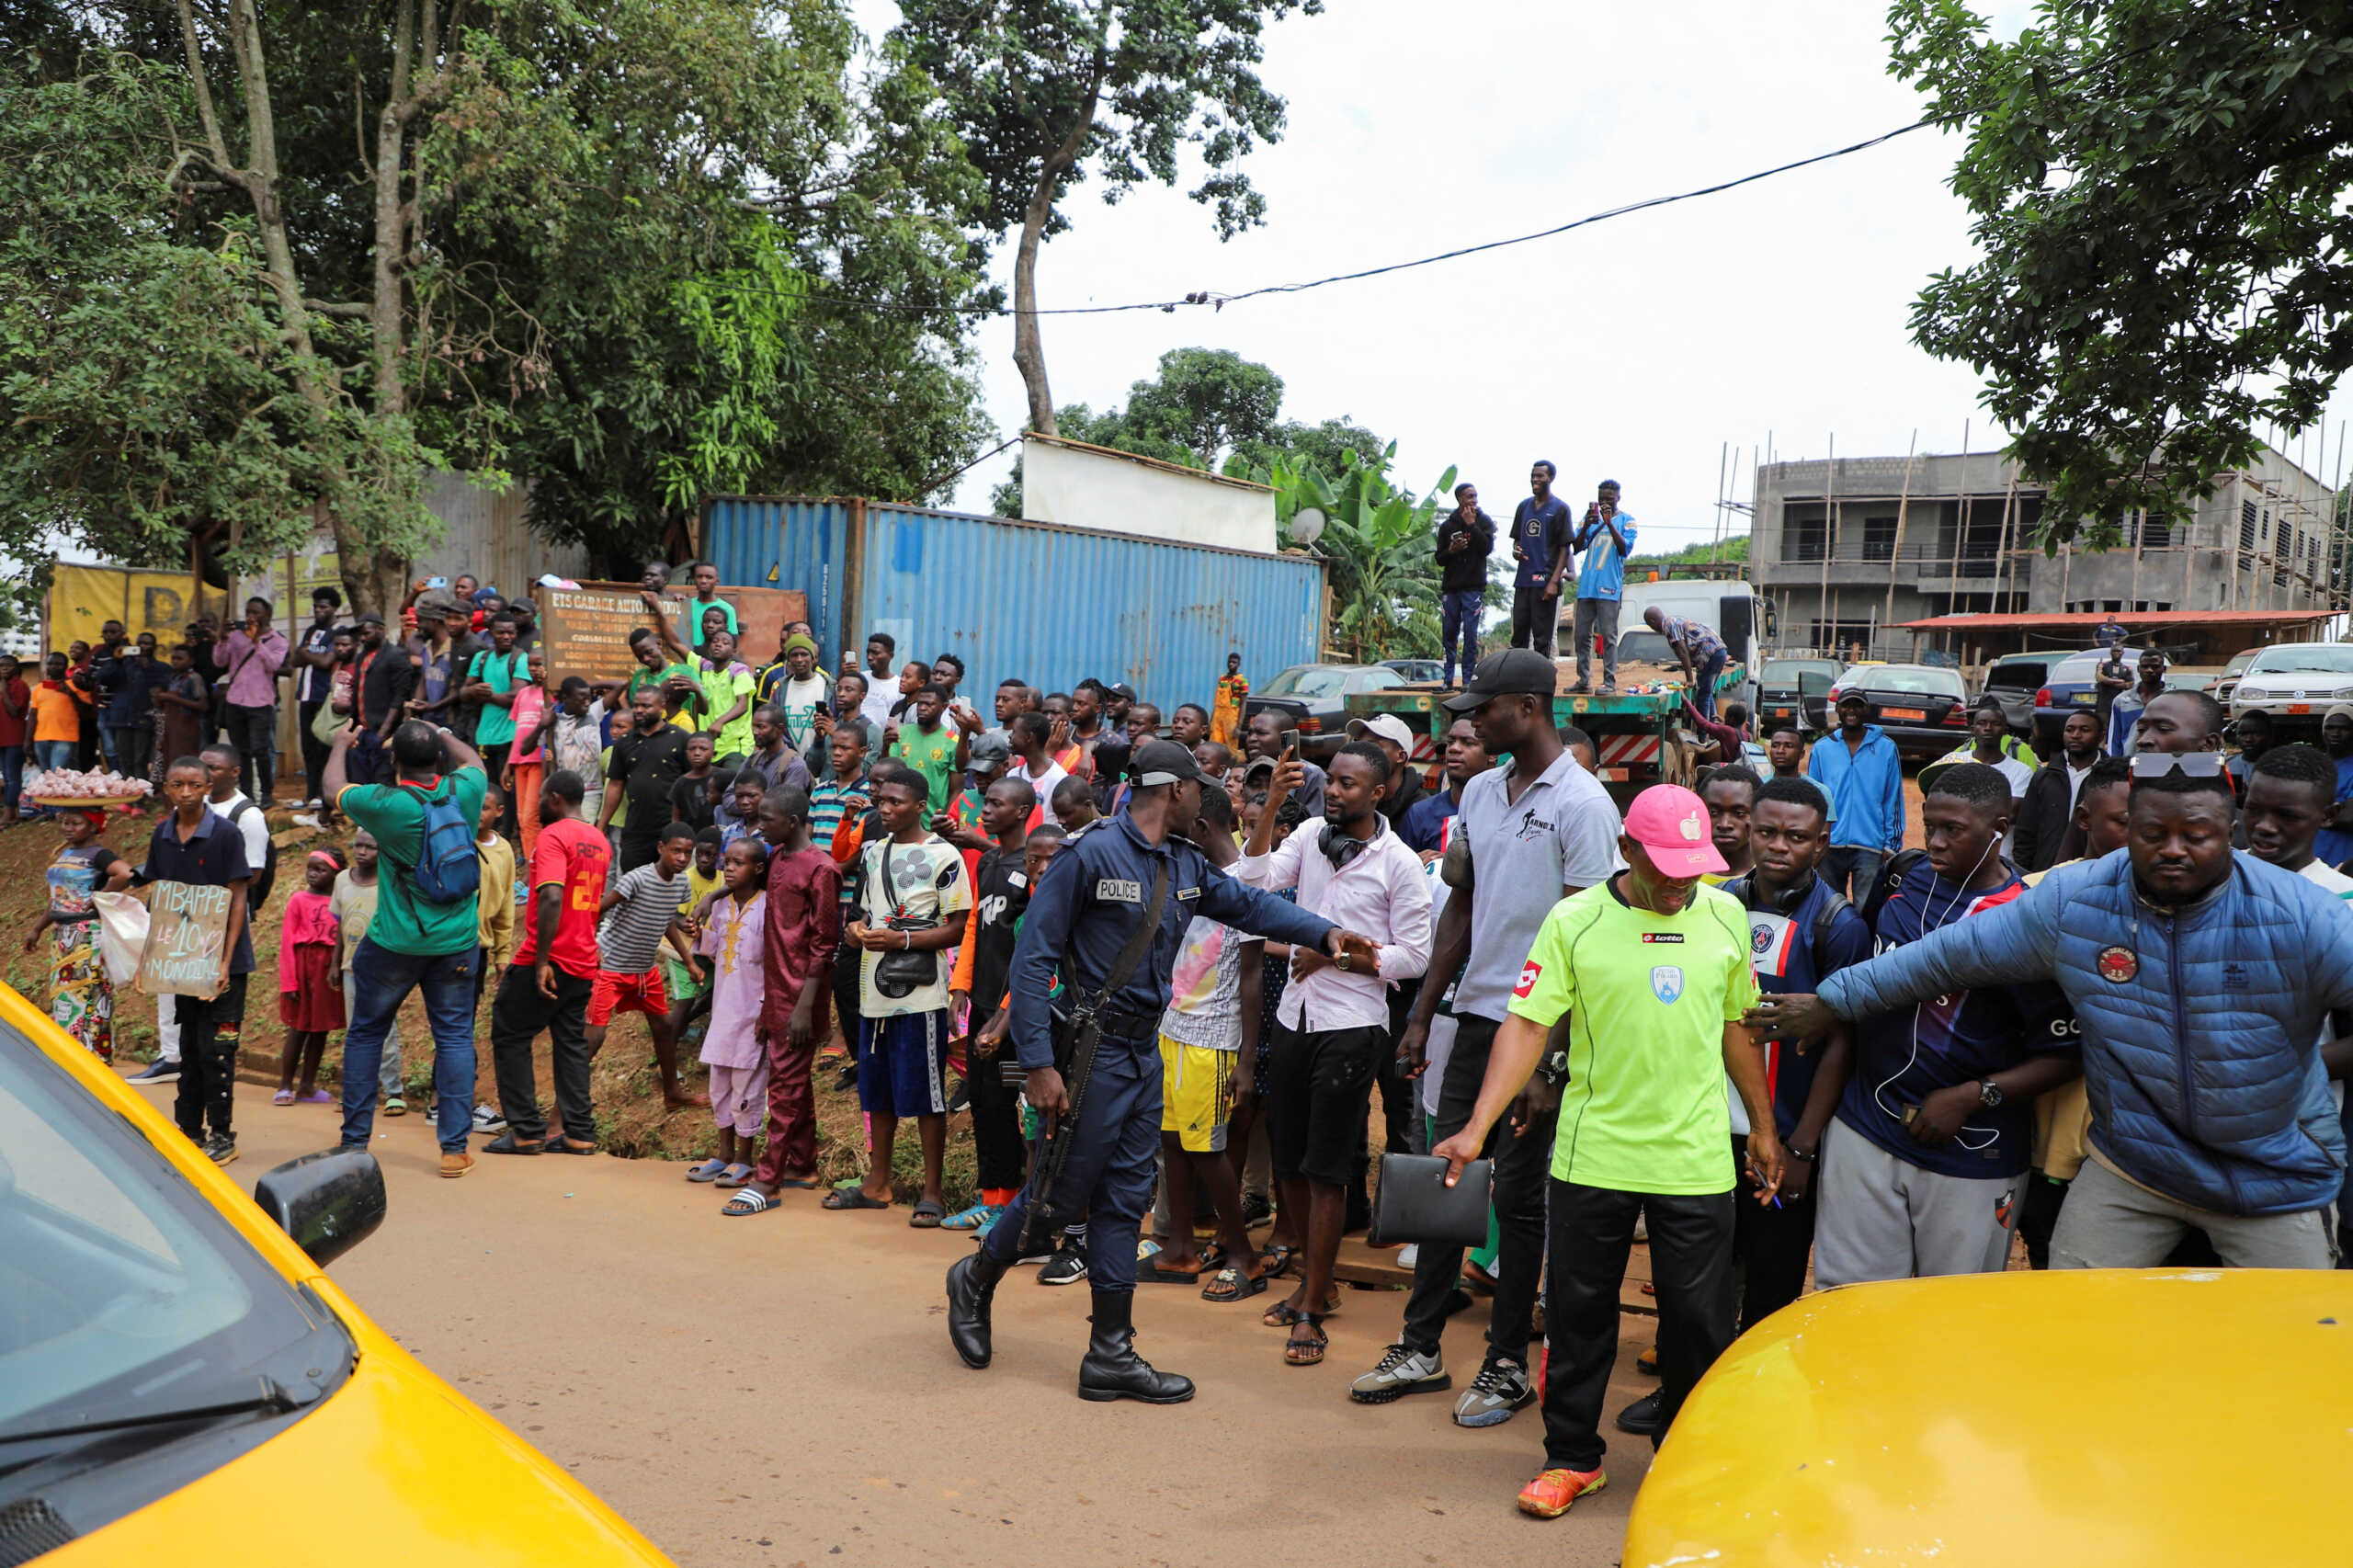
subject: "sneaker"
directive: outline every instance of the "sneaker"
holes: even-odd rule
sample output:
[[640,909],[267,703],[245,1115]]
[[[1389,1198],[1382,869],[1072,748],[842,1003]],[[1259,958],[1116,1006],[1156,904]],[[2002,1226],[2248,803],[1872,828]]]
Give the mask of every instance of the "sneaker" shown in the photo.
[[239,1152],[232,1137],[215,1132],[202,1145],[204,1154],[217,1165],[225,1166],[237,1159]]
[[1274,1216],[1270,1197],[1260,1193],[1245,1193],[1243,1199],[1243,1219],[1246,1229],[1269,1221]]
[[1402,1344],[1391,1344],[1376,1367],[1349,1384],[1348,1396],[1355,1403],[1372,1404],[1391,1403],[1407,1394],[1443,1391],[1451,1387],[1450,1375],[1444,1369],[1441,1354],[1415,1351]]
[[1065,1240],[1041,1267],[1038,1278],[1039,1284],[1051,1286],[1070,1285],[1084,1281],[1087,1277],[1087,1266],[1083,1253]]
[[493,1135],[506,1131],[508,1123],[499,1111],[486,1105],[477,1104],[472,1112],[472,1130],[474,1134]]
[[1665,1426],[1662,1417],[1663,1389],[1654,1391],[1621,1409],[1614,1419],[1620,1430],[1639,1437],[1655,1437]]
[[1556,1518],[1566,1513],[1577,1498],[1606,1488],[1607,1473],[1598,1468],[1589,1471],[1577,1471],[1565,1469],[1547,1469],[1520,1491],[1517,1505],[1523,1513],[1540,1518]]
[[1395,1260],[1400,1268],[1412,1269],[1417,1267],[1418,1257],[1418,1244],[1408,1243],[1399,1249]]
[[446,1178],[460,1178],[476,1164],[472,1153],[445,1153],[441,1155],[439,1174]]
[[404,1098],[397,1095],[386,1096],[383,1102],[383,1113],[388,1117],[399,1117],[406,1114],[407,1108]]
[[948,1104],[948,1114],[953,1114],[970,1109],[971,1106],[970,1087],[968,1083],[960,1079],[951,1092]]
[[972,1231],[984,1233],[987,1229],[1003,1212],[1002,1207],[977,1201],[965,1210],[943,1220],[940,1228],[958,1232]]
[[1517,1410],[1535,1402],[1537,1395],[1524,1367],[1512,1359],[1497,1358],[1487,1360],[1470,1389],[1458,1401],[1452,1416],[1457,1425],[1474,1429],[1506,1423]]
[[854,1062],[844,1065],[836,1076],[833,1085],[835,1093],[847,1093],[857,1088],[858,1078],[858,1069]]
[[181,1069],[179,1061],[159,1058],[140,1072],[129,1075],[127,1082],[143,1085],[157,1085],[176,1083],[180,1076]]

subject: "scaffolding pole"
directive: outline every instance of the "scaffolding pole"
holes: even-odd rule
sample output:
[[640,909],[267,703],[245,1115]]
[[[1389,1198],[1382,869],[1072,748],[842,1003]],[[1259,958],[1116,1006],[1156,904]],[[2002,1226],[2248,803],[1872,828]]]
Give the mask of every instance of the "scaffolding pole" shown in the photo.
[[[1817,614],[1819,631],[1835,643],[1836,634],[1835,623],[1829,613],[1828,567],[1836,545],[1836,479],[1834,430],[1828,437],[1828,456],[1825,460],[1825,493],[1822,564],[1818,591]],[[1819,634],[1815,640],[1818,645],[1823,639]]]
[[[1908,446],[1893,542],[1891,551],[1889,583],[1881,621],[1893,624],[1893,598],[1902,556],[1903,540],[1908,509],[1908,499],[1917,443],[1917,430],[1915,426]],[[1918,640],[1915,633],[1913,651],[1916,655]]]

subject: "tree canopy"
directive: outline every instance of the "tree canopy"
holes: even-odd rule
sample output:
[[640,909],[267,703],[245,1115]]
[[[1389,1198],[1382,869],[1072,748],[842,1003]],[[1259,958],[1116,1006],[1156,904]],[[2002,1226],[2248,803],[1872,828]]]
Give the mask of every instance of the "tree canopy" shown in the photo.
[[983,225],[995,235],[1019,229],[1015,262],[1016,361],[1025,379],[1031,428],[1059,434],[1037,320],[1036,263],[1040,242],[1069,226],[1060,201],[1070,187],[1095,176],[1110,202],[1139,183],[1177,184],[1180,155],[1188,147],[1207,172],[1188,195],[1213,209],[1220,235],[1225,239],[1264,221],[1265,201],[1237,165],[1257,143],[1280,138],[1285,105],[1257,76],[1264,26],[1296,10],[1317,15],[1319,0],[901,0],[902,25],[892,35],[945,94],[944,112],[986,189]]
[[1918,83],[1938,116],[1968,130],[1952,184],[1974,215],[1972,233],[1984,259],[1934,276],[1913,310],[1913,335],[1930,353],[1972,365],[2024,470],[2052,487],[2044,522],[2052,541],[2088,526],[2097,540],[2132,507],[2177,516],[2217,475],[2253,458],[2258,425],[2307,428],[2353,356],[2353,215],[2342,199],[2353,181],[2353,36],[2344,6],[2229,0],[2190,7],[2173,0],[2046,0],[2016,42],[2003,43],[1962,0],[1896,0],[1889,15],[1895,74]]
[[0,23],[0,547],[37,558],[65,540],[134,563],[186,563],[191,537],[236,568],[299,543],[323,517],[334,529],[355,601],[379,605],[433,525],[419,498],[430,463],[530,479],[534,524],[612,567],[642,558],[704,492],[733,488],[856,491],[909,499],[983,444],[966,312],[992,302],[973,236],[985,193],[939,109],[938,90],[900,49],[866,46],[840,0],[615,0],[586,14],[557,0],[352,0],[306,6],[260,0],[179,7],[142,0],[72,6],[33,1]]

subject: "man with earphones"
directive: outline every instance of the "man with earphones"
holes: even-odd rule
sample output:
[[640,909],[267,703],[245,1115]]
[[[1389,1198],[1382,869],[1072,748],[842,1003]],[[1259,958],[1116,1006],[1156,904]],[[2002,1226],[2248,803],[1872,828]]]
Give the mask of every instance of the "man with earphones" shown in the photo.
[[2078,1015],[2091,1121],[2087,1153],[2050,1244],[2053,1267],[2147,1267],[2163,1262],[2190,1228],[2202,1231],[2227,1267],[2329,1268],[2336,1252],[2327,1221],[2345,1169],[2347,1140],[2329,1094],[2318,1038],[2329,1010],[2353,1005],[2353,915],[2346,903],[2307,879],[2231,847],[2236,811],[2221,754],[2150,751],[2132,759],[2127,852],[2056,869],[2025,895],[1832,977],[1816,995],[1768,998],[1751,1017],[1770,1037],[1802,1038],[1835,1017],[1863,1017],[1969,988],[2055,980]]
[[[2071,1013],[2062,994],[2047,982],[1961,989],[1859,1016],[1852,1073],[1818,1147],[1814,1276],[1819,1286],[2000,1269],[2006,1264],[2032,1146],[2031,1101],[2080,1072]],[[2013,805],[2009,780],[1990,766],[1972,762],[1950,765],[1932,784],[1921,805],[1927,848],[1876,912],[1875,934],[1882,951],[1915,943],[1943,927],[1998,910],[2019,897],[2024,885],[1999,852]]]

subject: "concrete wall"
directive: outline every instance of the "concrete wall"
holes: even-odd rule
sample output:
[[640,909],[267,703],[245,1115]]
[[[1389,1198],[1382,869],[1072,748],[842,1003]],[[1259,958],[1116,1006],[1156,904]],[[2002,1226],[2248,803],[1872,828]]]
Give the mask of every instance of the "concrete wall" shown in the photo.
[[1266,486],[1184,469],[1152,460],[1033,435],[1024,437],[1022,477],[1023,506],[1026,520],[1129,534],[1171,543],[1202,545],[1270,554],[1278,550],[1274,493]]

